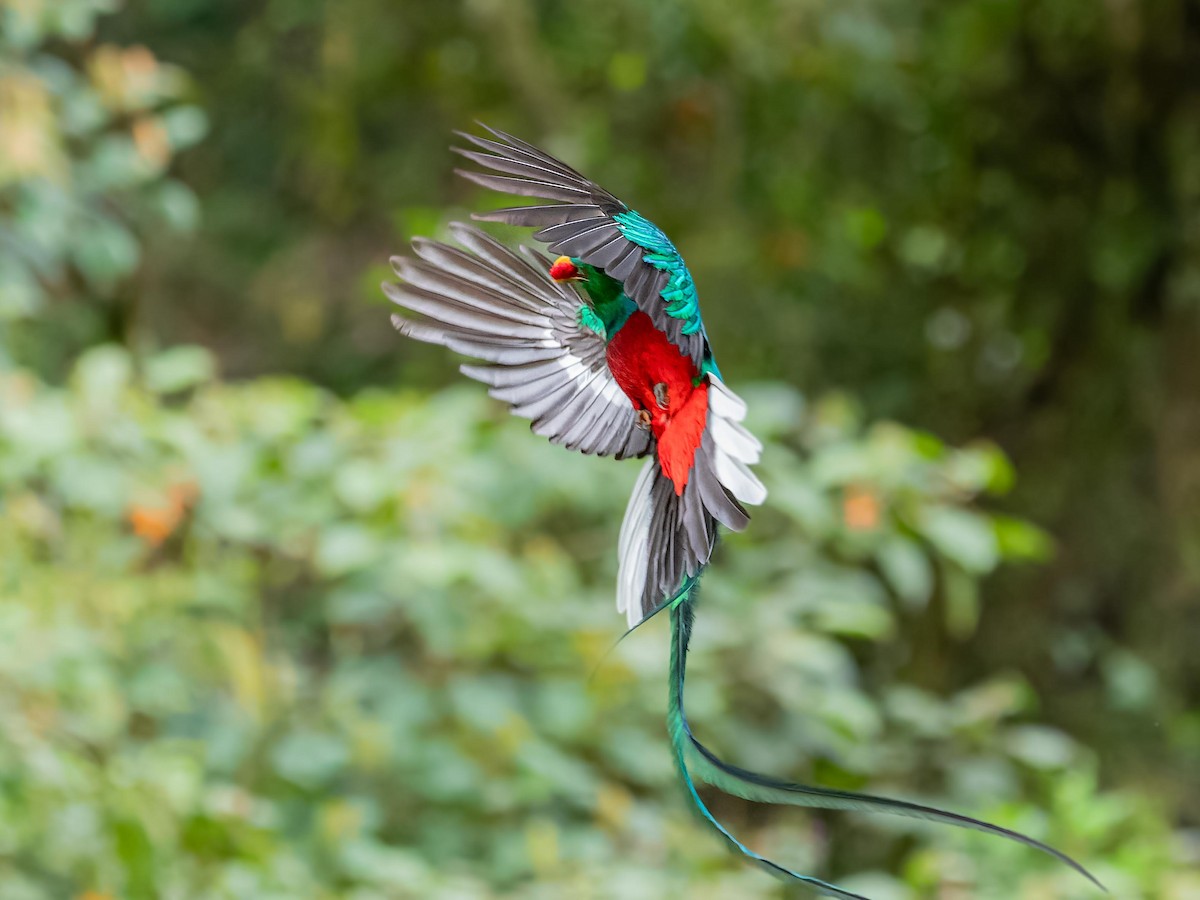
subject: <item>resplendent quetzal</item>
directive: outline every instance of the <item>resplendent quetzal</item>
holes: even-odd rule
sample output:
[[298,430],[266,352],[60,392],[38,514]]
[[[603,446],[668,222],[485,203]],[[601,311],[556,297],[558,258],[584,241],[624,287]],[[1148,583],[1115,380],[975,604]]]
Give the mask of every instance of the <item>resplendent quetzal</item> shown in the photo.
[[455,222],[450,228],[462,249],[423,238],[412,241],[416,258],[392,258],[400,283],[383,285],[388,298],[416,317],[392,316],[400,333],[483,361],[487,365],[462,365],[462,373],[489,386],[489,393],[532,421],[533,431],[569,448],[597,456],[646,458],[630,498],[620,534],[617,606],[633,629],[663,609],[669,609],[672,636],[668,723],[676,764],[686,790],[699,813],[736,850],[772,873],[837,898],[860,896],[783,867],[749,850],[715,819],[697,791],[692,775],[730,794],[756,801],[896,814],[961,826],[1003,836],[1048,853],[1095,881],[1076,861],[1030,837],[974,819],[912,803],[780,781],[726,764],[693,736],[684,709],[685,666],[699,578],[713,552],[719,524],[740,532],[750,521],[743,504],[760,505],[767,491],[748,467],[758,461],[762,445],[741,425],[747,406],[722,381],[700,314],[695,284],[678,250],[658,227],[574,169],[529,144],[495,129],[489,138],[461,134],[475,149],[453,149],[489,172],[459,170],[468,179],[489,189],[550,202],[501,209],[472,218],[538,228],[533,236],[558,257],[552,260],[527,247],[516,253],[474,227]]

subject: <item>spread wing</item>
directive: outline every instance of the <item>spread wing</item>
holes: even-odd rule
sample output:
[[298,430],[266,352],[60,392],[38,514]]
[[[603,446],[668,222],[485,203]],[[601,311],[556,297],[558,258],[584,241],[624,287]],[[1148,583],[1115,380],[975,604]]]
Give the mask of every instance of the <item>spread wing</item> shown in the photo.
[[462,170],[458,173],[481,186],[510,194],[556,201],[549,204],[512,207],[473,216],[477,219],[540,228],[533,236],[549,245],[550,252],[580,259],[621,282],[625,293],[699,369],[707,351],[707,339],[701,322],[695,285],[678,251],[659,228],[571,167],[527,143],[505,133],[484,126],[497,140],[491,140],[459,132],[462,137],[480,150],[453,149],[461,155],[498,174]]
[[707,564],[715,545],[717,521],[734,531],[743,531],[750,519],[742,504],[758,505],[766,498],[766,489],[748,467],[759,460],[762,444],[740,424],[746,413],[745,403],[712,372],[705,379],[707,409],[703,428],[685,487],[680,495],[656,458],[647,460],[636,483],[628,505],[619,537],[618,610],[624,613],[631,629],[679,593],[685,579],[695,576]]
[[651,448],[652,434],[638,426],[636,412],[608,369],[604,340],[578,323],[583,300],[575,291],[548,278],[549,260],[527,249],[525,259],[473,227],[455,222],[450,228],[463,249],[426,239],[413,240],[414,258],[393,257],[392,265],[401,282],[383,284],[384,293],[401,308],[421,318],[393,315],[392,322],[401,333],[418,340],[441,345],[489,365],[462,365],[461,372],[489,386],[490,395],[509,404],[513,413],[532,420],[532,431],[582,453],[623,458],[644,456]]

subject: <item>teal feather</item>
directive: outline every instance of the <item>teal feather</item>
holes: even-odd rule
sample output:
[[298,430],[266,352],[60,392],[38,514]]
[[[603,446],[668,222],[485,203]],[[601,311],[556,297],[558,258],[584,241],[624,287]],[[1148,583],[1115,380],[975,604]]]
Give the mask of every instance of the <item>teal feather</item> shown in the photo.
[[648,251],[642,257],[644,261],[669,274],[668,288],[663,291],[663,298],[668,304],[666,308],[669,315],[685,322],[681,330],[686,334],[694,334],[702,330],[703,326],[699,310],[698,295],[694,282],[684,263],[681,255],[664,232],[636,211],[628,210],[612,215],[619,231],[627,239]]
[[580,306],[578,314],[578,321],[581,327],[587,328],[602,338],[607,340],[608,336],[608,329],[604,320],[595,312],[591,306],[584,304]]

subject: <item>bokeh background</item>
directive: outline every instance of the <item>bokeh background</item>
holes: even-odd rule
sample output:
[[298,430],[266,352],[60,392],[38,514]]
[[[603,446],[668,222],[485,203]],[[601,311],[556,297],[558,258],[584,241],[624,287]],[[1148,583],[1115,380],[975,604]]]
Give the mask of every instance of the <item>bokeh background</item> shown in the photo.
[[[718,554],[699,619],[689,695],[697,730],[733,762],[803,780],[925,800],[1024,830],[1080,858],[1121,898],[1200,898],[1200,7],[1192,0],[608,0],[604,3],[486,0],[0,0],[0,897],[10,900],[189,898],[773,898],[785,888],[738,862],[685,810],[664,737],[666,623],[652,623],[601,661],[622,627],[612,608],[616,531],[637,465],[581,458],[547,445],[457,375],[451,354],[398,339],[379,289],[389,254],[495,200],[452,176],[451,132],[482,119],[545,145],[636,205],[671,233],[691,264],[722,365],[764,441],[769,504]],[[986,837],[903,820],[767,808],[713,796],[714,808],[754,848],[882,899],[1095,898],[1087,883],[1042,855]]]

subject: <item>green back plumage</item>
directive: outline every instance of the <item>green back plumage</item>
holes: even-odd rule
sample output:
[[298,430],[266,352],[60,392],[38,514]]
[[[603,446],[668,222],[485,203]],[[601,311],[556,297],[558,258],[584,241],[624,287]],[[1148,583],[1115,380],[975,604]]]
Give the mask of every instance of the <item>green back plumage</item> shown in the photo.
[[614,214],[613,219],[622,235],[647,251],[642,257],[643,261],[668,274],[667,286],[660,292],[669,315],[684,322],[681,330],[683,334],[692,335],[703,331],[703,324],[700,313],[698,295],[694,281],[679,252],[662,230],[633,209]]

